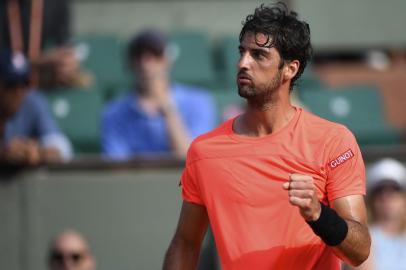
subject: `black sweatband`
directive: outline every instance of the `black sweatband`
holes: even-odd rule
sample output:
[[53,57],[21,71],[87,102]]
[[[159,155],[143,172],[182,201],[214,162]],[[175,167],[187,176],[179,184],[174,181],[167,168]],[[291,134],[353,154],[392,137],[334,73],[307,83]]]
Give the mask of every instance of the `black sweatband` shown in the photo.
[[348,226],[345,220],[338,215],[335,210],[331,208],[326,206],[322,203],[320,203],[321,207],[321,211],[319,219],[315,221],[309,221],[307,222],[310,226],[315,234],[319,236],[326,244],[330,246],[334,246],[338,245],[346,238],[348,231]]

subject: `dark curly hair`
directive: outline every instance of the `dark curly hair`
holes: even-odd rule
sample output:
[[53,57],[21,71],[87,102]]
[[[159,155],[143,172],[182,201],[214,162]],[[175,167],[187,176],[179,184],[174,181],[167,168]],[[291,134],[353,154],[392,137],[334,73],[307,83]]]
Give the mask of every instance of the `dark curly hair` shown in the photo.
[[243,27],[239,36],[240,43],[247,31],[255,34],[260,33],[265,34],[267,38],[266,42],[259,44],[257,40],[257,45],[263,47],[274,47],[279,53],[282,59],[279,68],[283,67],[285,61],[299,60],[300,64],[297,74],[292,78],[290,88],[293,89],[295,82],[302,74],[308,62],[311,58],[313,52],[310,39],[310,30],[309,26],[306,22],[298,20],[296,12],[289,11],[286,5],[282,2],[278,2],[275,6],[267,6],[263,4],[259,7],[255,9],[254,14],[249,14],[242,23]]

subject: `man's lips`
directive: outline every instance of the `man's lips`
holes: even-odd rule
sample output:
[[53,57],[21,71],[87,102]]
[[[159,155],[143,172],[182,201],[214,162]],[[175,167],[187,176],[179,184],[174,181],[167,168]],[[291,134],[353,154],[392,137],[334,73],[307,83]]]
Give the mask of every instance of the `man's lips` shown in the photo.
[[241,84],[248,84],[252,82],[251,78],[249,76],[245,75],[238,75],[237,80],[238,83]]

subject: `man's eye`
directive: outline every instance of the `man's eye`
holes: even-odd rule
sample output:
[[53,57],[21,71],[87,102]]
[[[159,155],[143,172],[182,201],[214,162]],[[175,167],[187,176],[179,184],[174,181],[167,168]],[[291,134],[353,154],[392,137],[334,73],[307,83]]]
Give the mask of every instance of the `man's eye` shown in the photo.
[[261,59],[265,57],[264,56],[261,52],[257,51],[254,51],[253,53],[253,57],[257,59]]

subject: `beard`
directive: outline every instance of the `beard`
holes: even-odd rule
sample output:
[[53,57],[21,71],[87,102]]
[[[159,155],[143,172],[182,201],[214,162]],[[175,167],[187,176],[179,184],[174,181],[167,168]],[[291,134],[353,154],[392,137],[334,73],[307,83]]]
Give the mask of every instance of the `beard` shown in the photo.
[[269,103],[279,87],[282,85],[281,78],[281,70],[278,70],[277,74],[269,81],[266,83],[255,85],[253,81],[251,85],[238,86],[238,92],[239,96],[246,99],[249,103],[256,104],[260,106],[264,104]]

